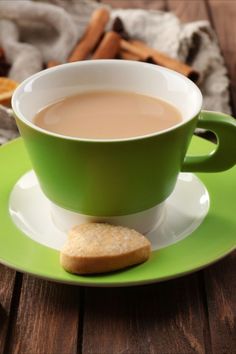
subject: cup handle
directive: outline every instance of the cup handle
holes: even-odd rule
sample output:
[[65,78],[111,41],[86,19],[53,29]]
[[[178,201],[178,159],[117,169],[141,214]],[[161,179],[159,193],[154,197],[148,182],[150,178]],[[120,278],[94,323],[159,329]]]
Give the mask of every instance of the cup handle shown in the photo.
[[236,163],[236,120],[232,117],[228,115],[222,113],[207,111],[201,111],[198,122],[197,127],[206,129],[212,131],[216,135],[217,139],[217,143],[216,147],[213,151],[208,154],[201,156],[194,156],[188,155],[186,156],[182,166],[181,171],[186,172],[217,172],[226,170],[232,168]]

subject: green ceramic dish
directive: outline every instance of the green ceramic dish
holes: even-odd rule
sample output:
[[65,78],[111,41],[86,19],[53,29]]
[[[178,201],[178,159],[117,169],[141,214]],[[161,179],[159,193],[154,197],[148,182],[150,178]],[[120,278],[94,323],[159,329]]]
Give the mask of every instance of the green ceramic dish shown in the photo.
[[[211,204],[209,213],[201,225],[192,235],[181,241],[158,251],[154,251],[149,261],[141,265],[125,270],[105,275],[89,276],[78,276],[67,273],[60,266],[58,252],[52,249],[41,245],[32,240],[19,230],[12,221],[8,211],[9,197],[13,187],[17,181],[24,173],[32,168],[30,161],[24,147],[22,138],[0,147],[0,164],[2,173],[0,179],[0,262],[15,269],[37,276],[58,282],[94,286],[126,286],[156,282],[173,278],[198,270],[222,258],[234,249],[236,245],[236,220],[235,216],[236,194],[235,182],[236,178],[236,167],[225,172],[217,173],[202,173],[198,175],[209,191]],[[196,154],[209,152],[214,149],[214,145],[202,139],[194,137],[191,144],[190,153]]]

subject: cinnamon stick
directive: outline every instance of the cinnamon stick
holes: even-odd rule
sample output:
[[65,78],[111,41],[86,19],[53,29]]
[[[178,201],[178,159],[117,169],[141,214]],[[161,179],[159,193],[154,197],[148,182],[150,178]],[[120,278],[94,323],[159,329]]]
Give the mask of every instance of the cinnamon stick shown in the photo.
[[148,53],[129,41],[122,39],[120,43],[121,49],[122,50],[129,52],[134,55],[139,57],[141,61],[142,60],[145,61],[150,55]]
[[47,64],[47,68],[50,68],[56,66],[61,64],[57,61],[55,60],[54,60],[49,60]]
[[100,8],[96,10],[95,10],[92,15],[90,21],[84,34],[82,38],[70,56],[67,62],[71,62],[86,59],[87,57],[90,53],[95,47],[104,31],[105,28],[109,20],[109,11],[105,8]]
[[186,64],[181,62],[178,60],[171,58],[165,54],[159,52],[149,47],[144,43],[140,41],[134,40],[129,42],[125,40],[121,40],[121,49],[128,51],[133,54],[139,56],[142,61],[147,61],[151,58],[153,62],[159,65],[169,68],[178,72],[186,76],[192,80],[192,81],[197,82],[199,78],[199,73],[191,67]]
[[141,60],[139,56],[132,53],[128,51],[124,50],[120,50],[119,53],[120,58],[126,60],[130,60],[139,61]]
[[111,31],[106,33],[92,57],[92,59],[110,59],[115,58],[115,57],[119,51],[120,47],[120,40],[121,38],[119,34],[115,32]]

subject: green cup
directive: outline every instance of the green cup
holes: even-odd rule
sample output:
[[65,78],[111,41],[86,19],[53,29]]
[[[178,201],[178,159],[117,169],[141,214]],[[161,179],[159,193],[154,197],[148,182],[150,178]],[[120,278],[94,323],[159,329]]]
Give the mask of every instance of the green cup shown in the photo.
[[[98,220],[112,222],[133,227],[143,232],[150,230],[160,217],[163,203],[173,191],[180,171],[195,172],[216,172],[231,168],[236,162],[236,124],[233,118],[222,113],[201,111],[202,96],[197,86],[187,78],[173,71],[155,65],[130,61],[112,60],[92,60],[61,65],[38,73],[24,81],[16,90],[13,96],[12,105],[20,132],[23,138],[34,169],[44,194],[52,203],[52,214],[57,223],[60,219],[63,228],[68,228],[74,224],[88,220]],[[83,139],[60,135],[41,129],[33,123],[34,116],[40,109],[53,102],[67,96],[91,90],[110,90],[108,89],[135,92],[160,98],[169,102],[179,109],[183,118],[182,122],[166,130],[142,136],[125,139]],[[196,126],[213,131],[217,137],[216,149],[208,155],[200,156],[185,156],[191,139]]]

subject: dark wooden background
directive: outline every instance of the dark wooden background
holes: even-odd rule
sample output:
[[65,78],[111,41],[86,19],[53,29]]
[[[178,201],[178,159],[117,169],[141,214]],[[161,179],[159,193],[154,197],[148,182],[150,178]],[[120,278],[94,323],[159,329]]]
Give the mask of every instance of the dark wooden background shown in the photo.
[[[236,328],[235,324],[236,304],[236,278],[235,274],[236,252],[221,261],[197,273],[171,281],[142,287],[112,289],[86,288],[56,284],[16,272],[0,265],[0,354],[82,354],[147,354],[236,354]],[[216,31],[221,49],[225,59],[231,81],[231,104],[235,116],[236,110],[236,0],[105,0],[101,2],[117,7],[126,7],[156,9],[174,12],[184,22],[204,19],[209,20]]]

